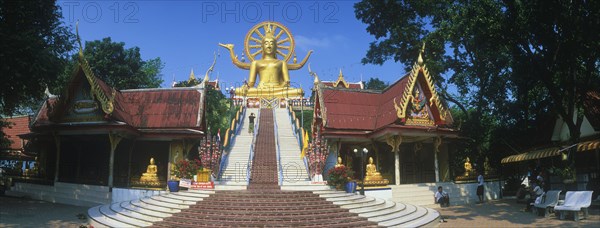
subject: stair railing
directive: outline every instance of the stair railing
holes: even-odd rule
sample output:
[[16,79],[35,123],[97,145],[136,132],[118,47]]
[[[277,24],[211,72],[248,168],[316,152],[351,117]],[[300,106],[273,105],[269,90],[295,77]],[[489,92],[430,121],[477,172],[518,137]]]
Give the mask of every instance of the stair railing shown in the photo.
[[279,172],[278,173],[278,181],[279,185],[282,185],[283,181],[283,171],[281,161],[280,148],[278,134],[278,126],[275,113],[275,109],[273,109],[273,114],[274,132],[276,148],[276,151],[278,167]]
[[[290,108],[288,108],[289,120],[290,120],[292,124],[292,128],[297,141],[300,148],[301,153],[303,152],[305,137],[304,133],[304,129],[300,126],[298,126],[298,122],[296,117],[295,119],[295,114],[292,109],[291,106],[287,106]],[[310,168],[308,164],[307,156],[305,156],[302,158],[305,165],[305,167],[306,171],[310,179]]]
[[259,129],[259,125],[261,112],[259,108],[257,115],[255,119],[253,136],[252,143],[251,142],[249,157],[247,165],[247,170],[246,180],[248,184],[249,184],[251,176],[252,167],[252,163],[254,158],[254,152],[256,139],[258,135]]
[[219,167],[217,176],[220,181],[222,177],[223,170],[227,168],[229,155],[232,148],[233,141],[236,137],[234,136],[238,135],[241,128],[246,111],[245,107],[241,106],[240,105],[240,109],[238,109],[234,117],[232,118],[231,125],[227,130],[224,135],[223,148],[224,153],[222,153],[221,159],[219,163]]

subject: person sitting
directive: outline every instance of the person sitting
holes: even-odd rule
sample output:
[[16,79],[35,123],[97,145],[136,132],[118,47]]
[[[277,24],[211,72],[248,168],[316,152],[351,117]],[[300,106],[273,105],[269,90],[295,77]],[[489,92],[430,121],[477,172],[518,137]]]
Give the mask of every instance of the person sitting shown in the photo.
[[438,190],[434,195],[435,201],[438,204],[440,204],[440,207],[445,207],[449,206],[449,197],[447,192],[443,191],[443,189],[441,185],[440,187],[439,185]]
[[544,193],[544,191],[541,185],[538,181],[533,181],[532,184],[533,189],[531,191],[531,196],[529,200],[527,201],[526,206],[526,211],[530,211],[533,203],[539,198],[540,203],[541,202],[541,198]]
[[516,194],[517,202],[518,202],[522,203],[526,201],[525,199],[527,195],[528,191],[526,186],[523,184],[521,184],[521,185],[517,191]]

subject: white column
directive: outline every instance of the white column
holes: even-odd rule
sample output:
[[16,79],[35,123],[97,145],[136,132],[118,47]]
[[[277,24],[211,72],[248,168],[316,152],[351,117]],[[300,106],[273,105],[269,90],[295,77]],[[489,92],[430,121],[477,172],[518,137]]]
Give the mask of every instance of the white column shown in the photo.
[[400,160],[399,151],[397,150],[394,152],[395,156],[395,185],[400,185]]
[[437,151],[434,150],[434,157],[435,173],[435,178],[436,182],[439,182],[440,178],[439,177],[439,170],[438,159],[438,155]]
[[435,178],[436,182],[438,182],[440,181],[439,174],[439,165],[438,158],[439,148],[441,144],[442,140],[440,136],[438,136],[433,139],[433,144],[434,160],[435,174]]

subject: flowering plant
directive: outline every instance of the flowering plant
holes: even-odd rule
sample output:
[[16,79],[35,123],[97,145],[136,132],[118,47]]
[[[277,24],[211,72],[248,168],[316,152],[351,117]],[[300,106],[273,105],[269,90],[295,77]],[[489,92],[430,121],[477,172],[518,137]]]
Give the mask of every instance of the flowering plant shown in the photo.
[[218,169],[220,157],[221,157],[221,152],[218,140],[213,137],[212,141],[209,135],[208,140],[203,140],[198,147],[198,151],[201,161],[202,167],[209,169],[214,170]]
[[310,169],[312,175],[322,174],[328,152],[327,150],[326,143],[322,143],[321,139],[317,138],[317,140],[312,142],[308,144],[307,151],[308,161]]
[[197,171],[201,169],[202,169],[202,165],[199,159],[195,159],[191,161],[190,161],[186,159],[183,159],[176,162],[175,165],[173,172],[176,177],[188,179],[192,179],[194,175],[196,175]]
[[328,182],[327,180],[328,185],[338,187],[343,186],[349,181],[351,176],[353,176],[353,172],[350,168],[343,166],[339,167],[336,167],[328,171]]

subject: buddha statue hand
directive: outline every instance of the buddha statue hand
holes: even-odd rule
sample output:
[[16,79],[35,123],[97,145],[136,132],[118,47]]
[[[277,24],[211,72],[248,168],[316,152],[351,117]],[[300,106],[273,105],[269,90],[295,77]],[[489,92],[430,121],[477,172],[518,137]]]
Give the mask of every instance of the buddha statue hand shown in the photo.
[[233,51],[234,45],[235,44],[225,44],[219,43],[219,46],[221,46],[228,49],[228,50]]

